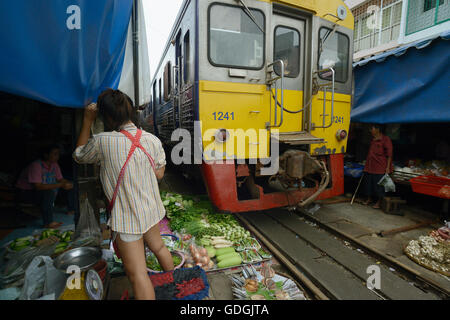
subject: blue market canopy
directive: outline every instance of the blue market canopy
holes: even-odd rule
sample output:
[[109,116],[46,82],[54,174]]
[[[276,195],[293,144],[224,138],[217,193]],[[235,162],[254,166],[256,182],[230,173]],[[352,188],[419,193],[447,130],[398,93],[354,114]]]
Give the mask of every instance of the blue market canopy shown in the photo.
[[[0,27],[2,31],[0,35],[1,48],[0,53],[0,91],[26,97],[58,106],[80,108],[95,100],[101,91],[107,88],[122,89],[134,100],[134,87],[132,71],[132,42],[130,22],[132,14],[133,0],[49,0],[43,1],[13,0],[15,1],[0,1]],[[148,58],[144,29],[138,40],[143,43],[141,56]],[[148,72],[144,70],[141,75],[147,77]],[[140,99],[139,104],[145,102]],[[148,68],[148,62],[144,67]]]
[[446,32],[435,38],[417,42],[385,52],[358,62],[354,63],[355,90],[354,101],[351,116],[352,122],[377,123],[383,124],[390,123],[446,122],[450,122],[450,40],[450,32]]

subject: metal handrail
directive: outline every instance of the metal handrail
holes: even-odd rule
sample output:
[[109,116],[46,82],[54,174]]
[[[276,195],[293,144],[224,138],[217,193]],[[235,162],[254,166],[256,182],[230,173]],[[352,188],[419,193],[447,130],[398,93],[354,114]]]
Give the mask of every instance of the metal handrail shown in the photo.
[[324,85],[323,88],[324,96],[323,101],[324,99],[323,106],[323,126],[316,126],[313,128],[327,128],[331,127],[333,123],[334,111],[334,104],[335,84],[335,70],[331,67],[325,69],[314,72],[316,73],[320,73],[329,70],[332,72],[332,81],[331,88],[332,86],[331,109],[330,125],[325,125],[326,110],[326,106],[327,98],[326,99],[327,91],[327,87],[329,87],[329,85]]
[[[284,62],[281,60],[277,60],[267,66],[270,67],[278,63],[282,64],[281,65],[281,76],[275,78],[270,81],[275,83],[275,110],[274,125],[270,125],[267,127],[281,127],[281,126],[283,122],[284,104],[284,75],[285,69]],[[281,93],[281,102],[280,106],[281,110],[280,122],[281,123],[277,124],[277,118],[278,96],[277,79],[281,79],[281,87],[280,85]]]

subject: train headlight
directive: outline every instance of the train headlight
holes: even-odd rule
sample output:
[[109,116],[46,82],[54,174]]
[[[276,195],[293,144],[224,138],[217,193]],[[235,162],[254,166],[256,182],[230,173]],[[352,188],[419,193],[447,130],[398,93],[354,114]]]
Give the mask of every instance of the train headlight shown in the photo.
[[338,141],[341,141],[347,138],[347,132],[348,131],[340,129],[342,130],[338,130],[336,134],[336,137]]
[[215,140],[220,143],[222,143],[226,142],[229,138],[230,134],[229,134],[228,130],[224,129],[219,129],[215,134]]

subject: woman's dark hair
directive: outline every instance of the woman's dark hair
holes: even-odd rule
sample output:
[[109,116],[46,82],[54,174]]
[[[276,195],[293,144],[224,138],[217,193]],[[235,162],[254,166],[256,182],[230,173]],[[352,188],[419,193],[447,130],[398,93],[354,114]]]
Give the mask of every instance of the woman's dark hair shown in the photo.
[[59,145],[55,144],[49,144],[40,148],[40,151],[39,151],[41,159],[43,160],[47,160],[49,155],[50,154],[52,150],[56,149],[60,150],[61,149]]
[[97,103],[98,110],[100,115],[103,120],[105,127],[105,131],[120,131],[121,127],[127,122],[132,121],[136,125],[138,124],[137,119],[138,119],[136,110],[133,106],[131,98],[127,95],[119,90],[107,89],[101,93],[98,98]]
[[384,134],[385,132],[385,126],[382,124],[375,123],[371,124],[371,127],[375,127],[374,128],[379,130],[380,132],[380,133]]

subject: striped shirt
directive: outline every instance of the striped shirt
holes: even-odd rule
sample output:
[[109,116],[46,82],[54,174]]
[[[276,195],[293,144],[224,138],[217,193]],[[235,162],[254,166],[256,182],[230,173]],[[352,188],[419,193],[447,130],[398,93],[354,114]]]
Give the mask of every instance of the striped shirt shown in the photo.
[[[112,230],[116,232],[131,234],[143,234],[165,217],[165,210],[159,192],[158,181],[148,158],[141,149],[136,148],[127,165],[122,182],[119,188],[115,203],[111,213],[111,218],[108,223]],[[88,140],[86,145],[77,147],[72,156],[76,162],[82,164],[100,164],[100,177],[105,195],[110,200],[113,195],[120,171],[126,160],[132,144],[130,140],[120,132],[114,131],[97,134]],[[140,142],[145,149],[155,160],[156,169],[166,165],[165,153],[160,140],[150,133],[143,131]],[[138,128],[133,124],[127,124],[122,128],[135,136]]]

